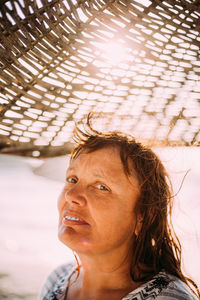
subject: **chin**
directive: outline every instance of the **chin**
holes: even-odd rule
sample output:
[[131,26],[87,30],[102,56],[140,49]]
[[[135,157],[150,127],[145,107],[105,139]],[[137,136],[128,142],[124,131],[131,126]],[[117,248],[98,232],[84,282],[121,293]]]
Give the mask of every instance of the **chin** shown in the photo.
[[74,251],[78,254],[79,253],[83,253],[88,254],[94,252],[94,248],[92,244],[87,237],[83,236],[84,235],[77,233],[72,227],[68,227],[63,231],[64,230],[59,230],[58,235],[59,240],[65,245],[73,251]]

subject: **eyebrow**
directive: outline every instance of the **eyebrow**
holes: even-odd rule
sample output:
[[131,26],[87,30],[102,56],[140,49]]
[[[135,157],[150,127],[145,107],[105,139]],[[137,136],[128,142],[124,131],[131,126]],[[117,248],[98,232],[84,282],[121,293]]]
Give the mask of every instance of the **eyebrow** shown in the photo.
[[75,169],[76,168],[70,167],[68,167],[66,171],[74,171]]
[[[104,176],[99,173],[94,173],[93,176],[103,178]],[[76,168],[72,167],[70,167],[66,169],[68,170],[66,171],[76,171]]]
[[109,179],[109,181],[113,182],[111,183],[116,183],[116,181],[113,181],[111,176],[103,175],[102,173],[102,175],[98,173],[94,173],[93,176],[100,179],[105,180],[105,179]]
[[[106,173],[104,176],[103,171],[101,175],[101,173],[94,172],[93,175],[95,177],[103,180],[108,179],[113,183],[115,183],[116,185],[117,182],[113,180],[111,176],[106,175]],[[74,171],[77,169],[73,167],[69,167],[69,169],[68,167],[66,173],[69,171]]]

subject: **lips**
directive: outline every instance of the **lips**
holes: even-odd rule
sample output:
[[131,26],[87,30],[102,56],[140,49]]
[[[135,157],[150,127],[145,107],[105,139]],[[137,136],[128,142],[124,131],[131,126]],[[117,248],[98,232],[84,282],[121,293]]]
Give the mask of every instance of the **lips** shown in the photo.
[[69,211],[68,211],[63,214],[63,224],[66,225],[88,225],[90,224],[86,222],[79,214]]

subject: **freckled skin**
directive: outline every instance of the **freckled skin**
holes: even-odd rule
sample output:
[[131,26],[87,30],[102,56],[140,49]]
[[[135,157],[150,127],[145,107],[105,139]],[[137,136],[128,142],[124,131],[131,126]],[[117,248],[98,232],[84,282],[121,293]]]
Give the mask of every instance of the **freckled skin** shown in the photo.
[[[136,228],[136,222],[135,207],[139,194],[139,186],[137,178],[133,175],[128,178],[124,171],[118,149],[113,147],[97,150],[91,153],[84,152],[71,162],[66,174],[66,183],[58,200],[59,224],[58,236],[61,241],[79,254],[93,255],[102,255],[114,252],[118,250],[125,253],[131,248],[133,238]],[[88,226],[74,225],[69,225],[63,224],[63,213],[67,211],[71,211],[88,223]]]

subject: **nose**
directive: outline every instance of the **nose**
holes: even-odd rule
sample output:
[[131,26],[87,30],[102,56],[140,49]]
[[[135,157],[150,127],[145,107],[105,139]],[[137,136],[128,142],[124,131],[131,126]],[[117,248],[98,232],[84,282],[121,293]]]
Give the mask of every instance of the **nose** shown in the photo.
[[84,206],[86,203],[86,197],[85,197],[83,189],[82,189],[77,185],[67,190],[64,195],[66,201],[70,204],[81,206]]

